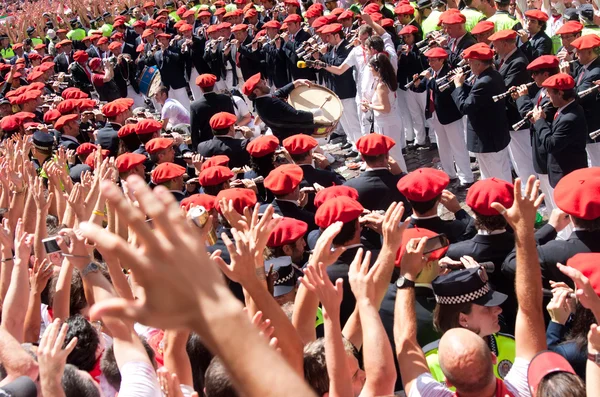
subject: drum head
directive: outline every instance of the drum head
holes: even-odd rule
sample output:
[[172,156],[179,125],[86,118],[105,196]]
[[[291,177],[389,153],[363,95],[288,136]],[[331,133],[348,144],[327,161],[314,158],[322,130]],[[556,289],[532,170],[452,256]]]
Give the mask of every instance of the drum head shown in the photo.
[[156,73],[153,77],[151,81],[149,89],[148,94],[149,97],[153,97],[158,91],[162,84],[160,73]]
[[342,116],[343,106],[338,96],[332,91],[324,87],[316,85],[312,85],[309,87],[305,86],[301,86],[294,89],[289,96],[288,101],[296,110],[302,110],[307,111],[321,107],[323,111],[324,115],[315,118],[315,122],[322,124],[336,124]]

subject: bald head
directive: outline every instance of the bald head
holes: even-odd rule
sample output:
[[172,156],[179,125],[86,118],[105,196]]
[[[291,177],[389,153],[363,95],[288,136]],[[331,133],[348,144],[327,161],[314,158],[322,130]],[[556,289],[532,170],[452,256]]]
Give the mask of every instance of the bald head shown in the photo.
[[493,365],[491,352],[483,339],[473,332],[463,328],[455,328],[446,332],[440,340],[438,353],[440,366],[447,379],[448,383],[455,387],[461,395],[475,395],[486,396],[489,389],[493,393],[495,389],[495,378],[493,372]]

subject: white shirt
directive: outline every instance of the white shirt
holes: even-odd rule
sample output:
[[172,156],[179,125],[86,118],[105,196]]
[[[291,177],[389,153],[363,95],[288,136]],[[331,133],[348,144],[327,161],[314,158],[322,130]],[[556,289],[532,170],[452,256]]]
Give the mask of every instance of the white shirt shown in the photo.
[[559,114],[568,106],[573,102],[574,102],[574,99],[573,99],[565,105],[557,109],[556,115],[555,118],[558,117]]
[[169,121],[167,127],[168,128],[181,123],[186,124],[190,124],[190,115],[189,110],[184,107],[180,102],[172,98],[168,98],[162,107],[161,112],[161,119],[168,119]]
[[157,379],[156,373],[154,369],[149,363],[141,362],[126,362],[120,370],[122,379],[119,394],[120,397],[161,397],[162,395]]

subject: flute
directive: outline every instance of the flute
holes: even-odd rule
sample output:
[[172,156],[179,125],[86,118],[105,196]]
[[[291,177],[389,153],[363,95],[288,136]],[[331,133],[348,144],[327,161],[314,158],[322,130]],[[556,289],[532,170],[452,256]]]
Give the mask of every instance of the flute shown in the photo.
[[598,138],[599,136],[600,138],[600,129],[598,130],[597,130],[589,134],[590,139],[594,140]]
[[[515,131],[519,131],[528,121],[533,115],[534,110],[531,110],[526,113],[524,118],[520,121],[516,123],[512,126],[512,130]],[[552,106],[552,102],[547,102],[541,106],[541,109],[545,111],[548,107]]]
[[452,69],[445,75],[437,79],[436,80],[436,84],[440,85],[456,74],[460,72],[464,72],[468,70],[469,66],[469,65],[464,64],[462,65],[458,64],[460,65],[453,69]]
[[[492,96],[493,102],[498,102],[498,101],[507,97],[517,90],[518,86],[514,86],[510,88],[505,92],[501,94],[496,95]],[[524,85],[528,88],[535,84],[536,83],[532,81]]]
[[[448,89],[453,83],[454,85],[454,80],[451,80],[447,82],[446,83],[439,86],[439,91],[442,92]],[[469,84],[469,85],[475,80],[476,76],[476,75],[473,74],[467,78],[464,83],[465,84]]]
[[581,99],[593,93],[598,90],[599,86],[595,85],[594,86],[580,92],[578,94],[579,99]]

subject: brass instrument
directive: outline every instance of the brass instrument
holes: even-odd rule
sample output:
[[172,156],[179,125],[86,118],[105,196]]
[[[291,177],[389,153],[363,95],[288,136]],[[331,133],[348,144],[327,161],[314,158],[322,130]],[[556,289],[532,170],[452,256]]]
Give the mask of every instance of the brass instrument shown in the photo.
[[301,44],[296,50],[297,55],[300,56],[302,56],[300,54],[306,47],[311,45],[317,42],[318,39],[315,35],[307,40],[301,43]]
[[[509,96],[517,90],[518,86],[514,86],[512,87],[511,87],[505,92],[501,94],[495,95],[492,98],[494,103]],[[533,81],[526,84],[524,85],[529,88],[535,84]]]
[[436,80],[436,84],[439,85],[444,84],[444,83],[449,81],[450,78],[454,77],[457,73],[469,71],[469,65],[467,64],[460,64],[464,61],[461,61],[456,68],[451,69],[447,74],[437,79]]
[[421,53],[423,53],[430,49],[431,49],[433,44],[438,44],[434,41],[438,38],[444,38],[448,39],[450,37],[447,35],[442,35],[435,37],[430,37],[425,43],[428,45],[424,46],[423,48],[422,43],[420,47],[419,44],[424,42],[424,40],[421,41],[416,44],[415,44]]
[[[418,76],[404,86],[405,89],[409,89],[412,86],[419,80],[420,80],[425,77],[423,74],[419,74]],[[422,72],[423,73],[426,71]]]
[[[530,110],[530,111],[526,113],[524,118],[520,121],[512,125],[512,130],[515,131],[519,131],[528,121],[533,115],[534,110]],[[552,106],[552,102],[546,102],[546,103],[542,105],[541,109],[545,111],[548,107]]]

